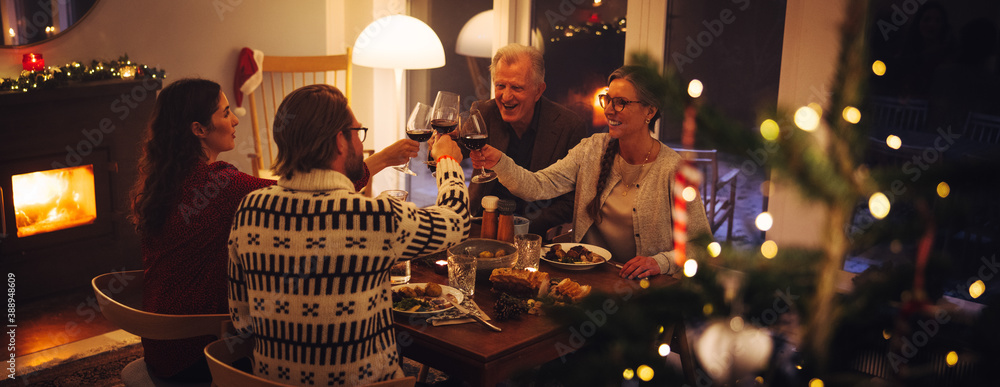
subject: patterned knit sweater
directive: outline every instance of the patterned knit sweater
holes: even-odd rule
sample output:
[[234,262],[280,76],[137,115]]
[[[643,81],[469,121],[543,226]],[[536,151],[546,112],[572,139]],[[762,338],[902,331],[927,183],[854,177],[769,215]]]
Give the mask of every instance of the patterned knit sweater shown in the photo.
[[437,165],[438,205],[421,209],[412,204],[382,196],[372,199],[359,194],[346,176],[331,170],[314,170],[278,180],[277,185],[252,192],[242,201],[236,214],[229,242],[230,311],[236,328],[254,334],[254,372],[258,376],[288,384],[315,385],[362,385],[402,376],[392,323],[389,269],[398,259],[408,259],[446,248],[467,238],[469,227],[468,202],[462,169],[454,160],[444,159]]

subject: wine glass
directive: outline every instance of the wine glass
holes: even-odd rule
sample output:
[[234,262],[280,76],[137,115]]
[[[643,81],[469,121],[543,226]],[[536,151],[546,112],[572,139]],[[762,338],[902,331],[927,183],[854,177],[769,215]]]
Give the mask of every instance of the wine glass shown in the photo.
[[[425,104],[417,102],[410,114],[406,123],[406,134],[409,139],[423,143],[427,141],[433,133],[430,127],[430,117],[431,107]],[[408,163],[392,167],[399,171],[414,176],[418,175],[408,168]]]
[[441,135],[449,134],[454,131],[458,124],[459,109],[460,105],[460,100],[458,95],[454,93],[445,91],[439,91],[434,102],[431,120],[431,126]]
[[[460,131],[460,142],[471,151],[478,151],[487,144],[489,135],[487,129],[485,121],[477,107],[474,105],[468,114],[468,118],[463,117],[465,122]],[[471,181],[474,183],[485,183],[496,179],[496,173],[487,169],[483,166],[480,173],[472,177]]]

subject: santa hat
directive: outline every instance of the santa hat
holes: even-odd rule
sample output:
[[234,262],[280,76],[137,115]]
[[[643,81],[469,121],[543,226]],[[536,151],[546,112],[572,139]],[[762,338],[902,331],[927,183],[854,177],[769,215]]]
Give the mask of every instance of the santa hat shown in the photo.
[[255,50],[245,47],[239,53],[237,66],[234,79],[234,91],[236,107],[233,111],[238,115],[242,116],[246,114],[246,109],[242,107],[243,95],[252,93],[262,82],[262,64],[264,56],[263,52],[259,50]]

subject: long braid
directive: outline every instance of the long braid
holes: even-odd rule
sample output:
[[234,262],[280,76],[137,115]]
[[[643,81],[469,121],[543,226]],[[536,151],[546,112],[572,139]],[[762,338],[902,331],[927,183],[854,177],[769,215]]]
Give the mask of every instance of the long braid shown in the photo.
[[600,198],[604,189],[606,188],[608,179],[612,168],[615,156],[618,152],[619,148],[619,140],[614,138],[610,140],[602,157],[600,167],[600,171],[597,182],[595,196],[587,206],[587,211],[589,215],[597,224],[601,223],[602,219],[600,215]]

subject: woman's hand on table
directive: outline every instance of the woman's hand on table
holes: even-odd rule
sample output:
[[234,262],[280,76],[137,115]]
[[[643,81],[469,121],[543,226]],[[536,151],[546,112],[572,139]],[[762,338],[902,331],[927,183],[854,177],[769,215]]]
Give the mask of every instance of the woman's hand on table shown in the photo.
[[484,168],[491,169],[497,164],[503,155],[503,153],[497,149],[489,145],[485,145],[479,152],[470,152],[470,159],[472,160],[474,168]]
[[458,145],[450,136],[445,135],[443,136],[435,132],[431,139],[428,140],[429,152],[434,160],[437,160],[440,156],[448,155],[455,159],[455,161],[460,162],[463,158],[461,150]]
[[646,278],[651,276],[660,274],[659,266],[656,260],[651,257],[643,256],[637,256],[625,263],[620,271],[619,276],[623,278],[632,279],[637,279]]

